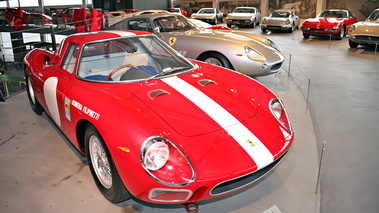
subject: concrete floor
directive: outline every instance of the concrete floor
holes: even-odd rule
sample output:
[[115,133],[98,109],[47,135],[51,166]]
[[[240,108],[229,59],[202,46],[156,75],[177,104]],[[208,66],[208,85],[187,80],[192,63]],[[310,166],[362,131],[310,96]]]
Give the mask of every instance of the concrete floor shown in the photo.
[[[277,42],[281,47],[286,57],[286,64],[281,74],[277,76],[264,76],[257,79],[275,92],[283,101],[286,106],[296,135],[294,143],[289,153],[277,167],[265,178],[244,190],[222,198],[199,203],[199,212],[251,212],[255,213],[304,212],[377,212],[379,205],[377,201],[379,188],[378,179],[379,174],[376,154],[379,146],[375,139],[379,136],[378,122],[379,112],[378,87],[379,56],[374,57],[374,49],[370,48],[350,49],[346,38],[341,41],[315,38],[304,40],[300,30],[293,33],[273,33],[266,36]],[[48,122],[42,117],[35,115],[30,108],[25,91],[0,103],[0,190],[0,212],[129,212],[186,212],[182,206],[157,206],[130,200],[117,206],[110,203],[100,194],[93,181],[88,168],[81,162]],[[322,166],[320,194],[315,194],[322,142],[326,141],[326,149]],[[238,30],[261,34],[260,28],[252,29],[245,28]],[[11,75],[22,72],[17,70],[5,73]]]

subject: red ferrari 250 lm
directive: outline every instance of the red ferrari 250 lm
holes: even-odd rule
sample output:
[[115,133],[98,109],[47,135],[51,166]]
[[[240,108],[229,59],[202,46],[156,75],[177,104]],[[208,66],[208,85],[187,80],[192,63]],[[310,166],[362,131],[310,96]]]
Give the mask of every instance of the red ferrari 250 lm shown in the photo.
[[356,18],[349,10],[331,9],[327,10],[321,11],[319,15],[315,18],[308,19],[303,22],[301,29],[303,33],[304,38],[308,38],[312,35],[325,35],[332,36],[336,38],[341,40],[347,33],[350,26],[351,25],[357,22]]
[[35,48],[27,54],[24,60],[24,70],[29,101],[33,110],[38,114],[44,113],[77,149],[86,157],[95,182],[102,194],[110,201],[116,203],[132,197],[151,203],[163,203],[196,205],[196,201],[212,198],[234,191],[250,184],[269,172],[285,155],[293,142],[294,135],[285,109],[280,99],[264,86],[251,78],[231,70],[194,60],[187,60],[154,35],[146,32],[134,31],[103,31],[94,33],[75,34],[67,37],[61,44],[58,50],[53,52]]

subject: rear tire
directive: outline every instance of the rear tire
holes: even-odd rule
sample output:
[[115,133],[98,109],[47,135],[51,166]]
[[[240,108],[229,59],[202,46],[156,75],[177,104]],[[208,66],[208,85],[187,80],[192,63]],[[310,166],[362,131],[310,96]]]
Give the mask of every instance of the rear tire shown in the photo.
[[113,203],[118,203],[130,199],[131,196],[123,184],[115,166],[109,151],[103,139],[100,134],[97,130],[93,125],[89,125],[85,132],[86,154],[91,173],[96,184],[99,190],[103,195],[107,199]]
[[25,77],[27,92],[28,99],[32,109],[37,115],[41,115],[43,111],[43,109],[39,102],[38,101],[35,96],[34,90],[29,77],[28,71],[26,68],[25,73]]

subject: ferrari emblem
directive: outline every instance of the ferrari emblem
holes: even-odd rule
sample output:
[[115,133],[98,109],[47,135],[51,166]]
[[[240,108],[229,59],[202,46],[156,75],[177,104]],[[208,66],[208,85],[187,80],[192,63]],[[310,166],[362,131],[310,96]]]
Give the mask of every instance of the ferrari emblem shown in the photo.
[[176,41],[177,38],[173,37],[172,36],[169,40],[170,47],[171,46],[173,46]]
[[70,121],[71,121],[70,108],[70,103],[71,101],[67,98],[65,98],[64,105],[66,118]]
[[256,145],[252,142],[254,141],[249,140],[247,141],[251,146],[255,146]]

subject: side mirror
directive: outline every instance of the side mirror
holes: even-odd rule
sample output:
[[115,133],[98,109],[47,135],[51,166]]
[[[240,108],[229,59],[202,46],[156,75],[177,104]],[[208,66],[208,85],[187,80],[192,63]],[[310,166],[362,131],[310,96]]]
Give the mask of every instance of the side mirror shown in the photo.
[[160,34],[160,30],[159,27],[155,27],[153,31],[154,34]]

